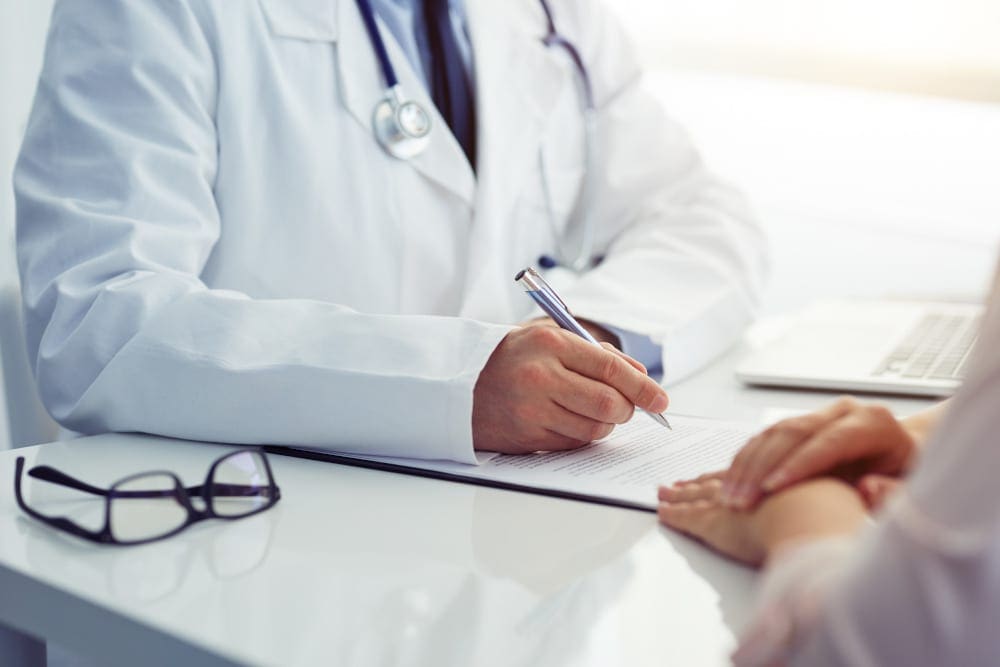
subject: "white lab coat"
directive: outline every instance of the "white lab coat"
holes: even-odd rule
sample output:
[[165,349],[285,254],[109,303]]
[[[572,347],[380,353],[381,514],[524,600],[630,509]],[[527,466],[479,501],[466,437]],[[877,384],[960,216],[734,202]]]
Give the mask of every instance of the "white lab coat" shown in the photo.
[[[41,81],[16,174],[19,261],[32,355],[43,400],[56,419],[76,432],[135,431],[236,443],[287,443],[361,452],[473,461],[471,410],[476,376],[511,325],[534,313],[530,301],[513,283],[514,273],[572,237],[569,215],[582,179],[583,129],[574,75],[562,52],[543,47],[544,18],[535,0],[467,2],[476,80],[479,160],[475,174],[436,111],[430,148],[409,163],[386,156],[373,138],[369,120],[385,86],[355,3],[350,0],[137,1],[103,0],[95,3],[56,2]],[[553,2],[561,29],[583,49],[600,106],[599,249],[608,253],[604,265],[582,277],[561,278],[564,295],[580,316],[652,336],[664,344],[666,378],[679,378],[725,348],[749,320],[762,281],[762,238],[739,197],[708,174],[688,140],[644,90],[622,31],[598,2]],[[405,92],[431,110],[434,106],[395,40],[382,32]]]

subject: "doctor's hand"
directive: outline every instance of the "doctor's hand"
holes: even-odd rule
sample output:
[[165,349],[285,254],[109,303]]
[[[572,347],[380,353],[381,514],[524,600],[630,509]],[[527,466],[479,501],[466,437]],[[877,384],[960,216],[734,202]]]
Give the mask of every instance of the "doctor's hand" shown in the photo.
[[[642,363],[626,354],[620,350],[620,341],[618,336],[602,326],[582,318],[576,318],[580,325],[589,332],[594,339],[601,343],[604,348],[615,353],[635,368],[644,374],[648,375],[648,370]],[[523,322],[519,326],[526,327],[543,326],[561,330],[558,324],[550,317],[544,316]]]
[[[600,325],[583,318],[576,318],[582,327],[588,331],[594,338],[605,346],[616,350],[620,350],[620,341],[617,335]],[[560,328],[558,324],[550,317],[546,316],[542,316],[520,323],[523,327],[542,326]],[[626,355],[621,355],[627,360],[645,373],[646,371],[645,367],[639,362]]]
[[610,347],[598,347],[569,332],[551,326],[528,326],[511,331],[496,348],[480,374],[475,386],[472,419],[474,445],[477,450],[516,453],[573,449],[610,434],[615,425],[627,422],[632,416],[635,406],[658,413],[666,409],[669,403],[666,391],[646,375],[641,365]]
[[850,397],[843,397],[829,406],[813,413],[780,421],[750,440],[735,458],[729,469],[721,477],[721,501],[728,506],[743,509],[752,507],[767,494],[787,488],[803,480],[829,474],[843,475],[854,480],[863,475],[899,476],[908,469],[926,432],[937,416],[936,411],[898,421],[887,408],[874,404],[864,404]]

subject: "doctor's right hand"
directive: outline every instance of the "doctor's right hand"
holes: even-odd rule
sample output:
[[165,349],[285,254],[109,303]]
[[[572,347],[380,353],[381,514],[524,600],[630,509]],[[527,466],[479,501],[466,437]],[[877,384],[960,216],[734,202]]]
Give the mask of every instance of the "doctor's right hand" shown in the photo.
[[529,326],[511,331],[499,344],[482,370],[475,386],[472,419],[474,445],[477,450],[516,453],[573,449],[609,435],[616,424],[628,422],[637,406],[656,413],[664,412],[669,402],[666,392],[642,370],[642,366],[614,350],[595,346],[572,333],[550,326]]

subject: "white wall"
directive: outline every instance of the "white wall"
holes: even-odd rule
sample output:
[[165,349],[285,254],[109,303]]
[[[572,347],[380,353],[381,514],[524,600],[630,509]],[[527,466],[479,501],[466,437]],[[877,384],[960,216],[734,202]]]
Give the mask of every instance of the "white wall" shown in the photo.
[[52,4],[51,0],[0,0],[0,101],[0,185],[0,281],[7,282],[13,277],[13,262],[10,252],[13,235],[13,197],[10,184],[10,175],[29,109],[41,60],[45,32]]
[[[52,4],[52,0],[0,0],[0,289],[9,287],[17,280],[13,249],[14,213],[11,173],[33,95],[37,75],[40,68],[46,28]],[[10,434],[3,383],[0,383],[0,450],[7,448]]]
[[[650,68],[690,67],[801,78],[1000,101],[1000,2],[993,0],[779,0],[608,0],[631,30]],[[9,284],[15,275],[12,251],[13,209],[10,175],[39,70],[46,26],[53,0],[0,0],[0,286]]]
[[[1000,100],[1000,2],[993,0],[801,0],[610,0],[632,31],[649,65],[655,68],[689,66],[787,76],[986,99]],[[40,66],[45,30],[53,0],[0,0],[0,285],[7,284],[15,273],[11,252],[13,209],[10,174]]]
[[632,30],[649,65],[668,65],[806,79],[917,93],[995,101],[1000,100],[1000,1],[986,0],[608,0]]

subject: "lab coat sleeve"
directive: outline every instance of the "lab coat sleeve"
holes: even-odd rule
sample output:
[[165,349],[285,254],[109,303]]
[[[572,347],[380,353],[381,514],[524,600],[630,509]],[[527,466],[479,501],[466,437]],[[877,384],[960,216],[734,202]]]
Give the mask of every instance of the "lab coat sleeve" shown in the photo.
[[1000,647],[995,627],[1000,614],[1000,487],[997,483],[1000,449],[996,445],[1000,396],[1000,287],[998,283],[980,335],[981,344],[970,365],[970,375],[928,443],[918,467],[875,528],[849,549],[832,540],[800,545],[777,560],[765,577],[763,602],[734,660],[740,667],[777,664],[806,665],[995,665]]
[[582,49],[593,83],[598,107],[600,190],[595,197],[598,226],[597,249],[606,255],[602,265],[577,279],[563,275],[555,279],[577,316],[649,336],[663,347],[664,380],[671,383],[691,374],[733,343],[751,320],[760,299],[766,271],[765,239],[741,194],[710,173],[686,133],[666,115],[658,101],[644,87],[641,69],[630,49],[628,36],[601,0],[580,3],[561,2],[555,11]]
[[473,461],[471,410],[474,383],[484,363],[509,328],[456,318],[368,315],[331,303],[303,300],[256,300],[238,292],[208,289],[199,276],[220,234],[220,217],[212,194],[217,156],[214,110],[218,85],[209,19],[196,2],[66,1],[56,2],[43,70],[15,177],[18,252],[30,350],[42,399],[56,420],[77,432],[136,431],[197,440],[305,445],[376,454]]

